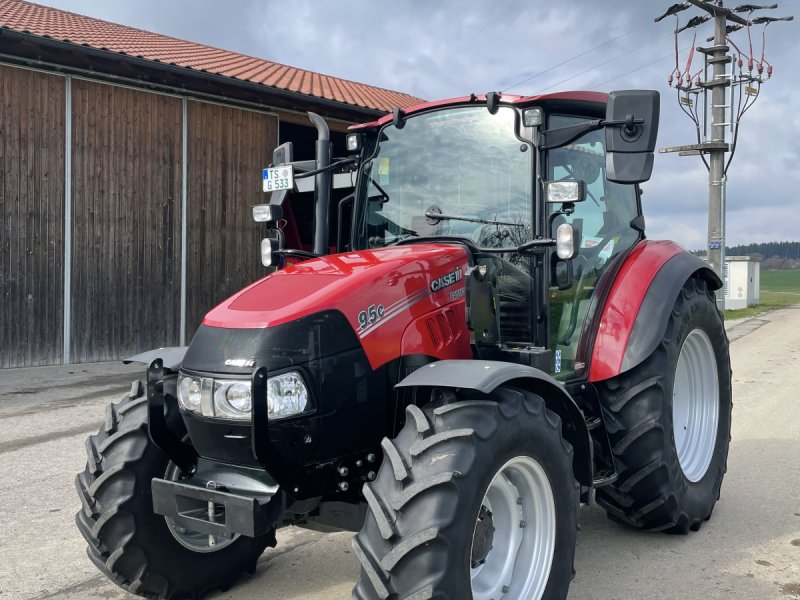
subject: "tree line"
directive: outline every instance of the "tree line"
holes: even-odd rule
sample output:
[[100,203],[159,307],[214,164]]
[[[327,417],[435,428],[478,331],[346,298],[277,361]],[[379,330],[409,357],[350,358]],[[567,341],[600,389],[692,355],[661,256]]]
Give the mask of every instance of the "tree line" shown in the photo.
[[[783,241],[779,242],[753,243],[726,247],[726,256],[750,256],[761,259],[761,268],[767,270],[785,270],[800,269],[800,242]],[[693,253],[701,256],[705,255],[705,251],[698,251]]]

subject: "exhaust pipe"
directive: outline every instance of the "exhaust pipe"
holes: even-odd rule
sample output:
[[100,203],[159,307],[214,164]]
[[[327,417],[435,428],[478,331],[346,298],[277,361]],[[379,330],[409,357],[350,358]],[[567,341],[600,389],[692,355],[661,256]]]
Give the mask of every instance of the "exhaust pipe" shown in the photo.
[[[329,224],[331,175],[330,171],[323,170],[315,175],[315,203],[314,236],[313,253],[320,255],[328,254],[329,238]],[[330,165],[331,153],[330,134],[328,125],[322,117],[315,113],[308,111],[308,116],[317,129],[317,139],[315,147],[316,163],[316,170],[324,169]]]

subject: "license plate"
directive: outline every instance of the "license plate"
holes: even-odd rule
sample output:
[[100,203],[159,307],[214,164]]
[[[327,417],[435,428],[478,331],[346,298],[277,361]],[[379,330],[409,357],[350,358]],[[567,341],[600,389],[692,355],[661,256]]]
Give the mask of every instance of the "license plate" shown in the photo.
[[263,178],[263,192],[271,192],[290,189],[293,188],[293,166],[281,166],[273,168],[266,168],[262,170]]

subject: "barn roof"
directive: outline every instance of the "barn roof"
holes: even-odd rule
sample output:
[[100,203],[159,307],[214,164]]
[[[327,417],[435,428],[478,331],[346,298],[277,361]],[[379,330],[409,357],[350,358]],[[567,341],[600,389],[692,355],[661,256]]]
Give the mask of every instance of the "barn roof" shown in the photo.
[[208,73],[353,106],[382,111],[389,111],[396,107],[406,107],[420,103],[420,99],[403,93],[326,75],[230,51],[85,16],[20,0],[0,0],[0,28],[109,52],[178,67],[201,73]]

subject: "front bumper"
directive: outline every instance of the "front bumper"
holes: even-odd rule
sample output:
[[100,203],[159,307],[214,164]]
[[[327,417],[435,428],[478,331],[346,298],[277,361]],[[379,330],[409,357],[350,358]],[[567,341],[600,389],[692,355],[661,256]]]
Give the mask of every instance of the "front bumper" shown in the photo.
[[177,526],[205,534],[217,536],[229,536],[239,534],[255,538],[265,534],[274,528],[276,522],[285,509],[285,496],[278,488],[273,494],[265,493],[256,495],[238,491],[231,491],[207,487],[188,481],[176,481],[154,478],[151,485],[154,512],[172,519]]

